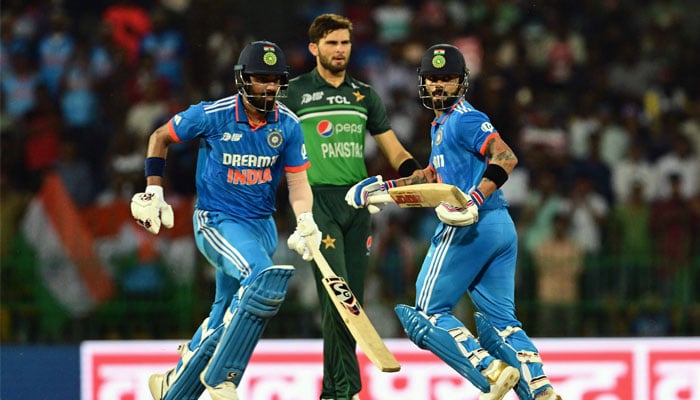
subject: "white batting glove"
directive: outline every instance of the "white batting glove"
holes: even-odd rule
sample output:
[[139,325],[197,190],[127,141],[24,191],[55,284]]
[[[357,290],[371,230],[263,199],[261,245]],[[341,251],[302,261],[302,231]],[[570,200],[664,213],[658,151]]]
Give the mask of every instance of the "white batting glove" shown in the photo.
[[347,204],[357,209],[367,207],[370,213],[374,214],[380,211],[380,208],[374,205],[368,205],[368,198],[371,194],[385,192],[390,188],[395,186],[395,184],[392,180],[384,182],[381,175],[371,176],[357,183],[350,188],[346,194],[345,199]]
[[174,227],[174,214],[171,206],[164,201],[163,188],[157,185],[148,185],[144,192],[135,194],[132,198],[131,203],[131,212],[137,223],[145,228],[150,232],[154,234],[158,234],[162,225],[168,228]]
[[454,226],[468,226],[478,221],[479,217],[479,213],[478,209],[484,200],[484,196],[478,189],[474,188],[469,194],[468,198],[469,198],[467,205],[463,207],[456,206],[443,202],[435,208],[436,213],[439,219],[446,224]]
[[318,249],[320,246],[322,235],[315,222],[311,212],[307,212],[299,215],[296,228],[292,235],[288,238],[287,243],[288,247],[300,254],[305,261],[310,261],[313,259],[310,248],[308,246],[306,239],[310,237],[312,244]]

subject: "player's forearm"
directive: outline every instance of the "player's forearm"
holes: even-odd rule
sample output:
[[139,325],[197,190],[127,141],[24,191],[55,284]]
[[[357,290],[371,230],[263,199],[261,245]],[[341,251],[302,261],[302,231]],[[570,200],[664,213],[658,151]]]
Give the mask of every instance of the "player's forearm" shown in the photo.
[[303,213],[312,211],[313,201],[313,195],[307,177],[306,172],[301,172],[287,173],[286,176],[289,194],[289,201],[294,213],[297,217]]
[[[147,159],[166,159],[168,146],[173,142],[168,131],[167,125],[163,125],[153,132],[149,138],[148,146],[146,155]],[[155,185],[162,186],[163,182],[162,173],[162,169],[164,169],[164,161],[163,163],[163,168],[158,168],[159,173],[155,174],[149,173],[147,167],[146,179],[147,185]]]
[[496,138],[489,143],[487,149],[487,154],[490,158],[489,164],[481,180],[477,186],[477,188],[485,197],[489,196],[503,185],[518,163],[518,159],[510,147],[501,138]]
[[429,166],[422,169],[418,169],[413,172],[413,174],[407,177],[401,178],[395,180],[395,186],[406,186],[416,184],[428,183],[432,183],[436,182],[436,174],[434,170],[431,166]]

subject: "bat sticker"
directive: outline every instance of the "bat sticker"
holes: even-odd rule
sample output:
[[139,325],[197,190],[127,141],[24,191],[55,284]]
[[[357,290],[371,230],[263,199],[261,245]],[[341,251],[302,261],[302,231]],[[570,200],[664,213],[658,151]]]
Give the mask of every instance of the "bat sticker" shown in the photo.
[[339,278],[327,278],[328,282],[334,293],[337,298],[343,303],[344,307],[354,315],[360,315],[360,309],[356,298],[345,282]]

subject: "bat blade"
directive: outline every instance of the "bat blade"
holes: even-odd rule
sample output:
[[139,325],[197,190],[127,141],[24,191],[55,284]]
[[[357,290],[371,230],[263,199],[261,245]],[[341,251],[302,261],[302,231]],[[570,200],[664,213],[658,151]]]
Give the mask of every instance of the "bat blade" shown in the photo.
[[360,303],[343,278],[335,274],[321,253],[320,250],[309,244],[315,263],[323,276],[322,283],[343,321],[363,352],[375,366],[384,372],[395,372],[400,370],[400,365],[394,356],[388,349],[365,312]]
[[441,202],[445,202],[455,206],[459,206],[463,207],[467,205],[468,200],[460,190],[456,186],[442,183],[426,183],[390,188],[388,192],[369,196],[368,199],[369,204],[384,204],[392,202],[403,208],[430,207],[437,207]]

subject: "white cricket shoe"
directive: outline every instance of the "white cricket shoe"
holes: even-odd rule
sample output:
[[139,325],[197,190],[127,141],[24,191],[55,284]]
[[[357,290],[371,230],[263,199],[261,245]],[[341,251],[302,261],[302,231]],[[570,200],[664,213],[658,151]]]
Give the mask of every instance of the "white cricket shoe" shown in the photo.
[[500,360],[497,359],[492,361],[486,369],[481,372],[487,379],[490,385],[490,391],[487,393],[481,393],[479,399],[480,400],[501,400],[517,383],[520,377],[519,371],[515,368]]
[[149,389],[154,400],[162,400],[170,386],[169,377],[172,372],[174,372],[174,368],[161,374],[154,374],[149,377]]
[[555,393],[553,389],[554,388],[549,387],[543,391],[536,396],[534,400],[562,400],[562,397]]

